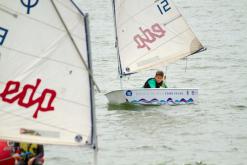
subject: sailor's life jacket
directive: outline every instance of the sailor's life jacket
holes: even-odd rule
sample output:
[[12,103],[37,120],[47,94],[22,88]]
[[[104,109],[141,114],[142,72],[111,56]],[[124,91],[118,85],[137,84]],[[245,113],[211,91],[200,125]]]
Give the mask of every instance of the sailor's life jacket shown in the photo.
[[166,82],[161,81],[163,82],[157,83],[158,82],[154,79],[156,78],[149,78],[145,83],[143,87],[144,88],[158,88],[163,87],[164,88],[168,88],[166,84],[164,83]]
[[15,152],[20,154],[20,155],[23,159],[23,160],[27,161],[29,159],[33,157],[40,158],[42,158],[44,155],[44,150],[43,145],[37,144],[21,143],[15,143]]
[[37,154],[38,150],[38,145],[36,144],[20,143],[20,150],[23,157],[26,157],[28,154],[28,157],[33,157],[37,155],[38,153]]

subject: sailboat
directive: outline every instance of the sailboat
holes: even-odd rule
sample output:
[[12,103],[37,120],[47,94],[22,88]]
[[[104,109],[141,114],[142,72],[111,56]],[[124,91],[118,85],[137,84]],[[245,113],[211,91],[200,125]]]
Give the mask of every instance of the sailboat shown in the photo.
[[[83,13],[74,1],[70,0],[43,0],[23,1],[9,0],[0,2],[0,109],[0,139],[8,141],[23,142],[41,144],[46,144],[76,146],[87,146],[96,150],[97,148],[96,126],[94,100],[94,89],[95,83],[92,76],[92,72],[88,18],[88,14]],[[35,132],[35,134],[30,134],[30,132]]]
[[11,158],[12,152],[12,145],[9,144],[8,141],[0,140],[0,165],[14,165],[14,158]]
[[[152,69],[170,64],[188,56],[204,51],[205,49],[193,32],[177,8],[173,1],[169,0],[113,0],[113,9],[115,24],[118,65],[119,74],[120,79],[124,76],[136,73],[148,69]],[[166,104],[181,104],[196,103],[198,99],[198,89],[194,88],[187,88],[147,89],[142,88],[138,89],[123,89],[110,92],[106,94],[110,104],[117,104],[126,103],[159,105]]]

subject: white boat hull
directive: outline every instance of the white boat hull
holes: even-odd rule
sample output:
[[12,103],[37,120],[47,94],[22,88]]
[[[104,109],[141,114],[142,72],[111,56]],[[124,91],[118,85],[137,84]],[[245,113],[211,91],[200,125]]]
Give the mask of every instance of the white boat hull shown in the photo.
[[198,96],[198,89],[170,88],[155,88],[157,89],[149,88],[144,88],[140,89],[134,89],[118,90],[107,93],[106,96],[108,99],[110,104],[117,104],[128,103],[146,105],[161,105],[170,104],[168,105],[177,104],[192,104],[197,102]]

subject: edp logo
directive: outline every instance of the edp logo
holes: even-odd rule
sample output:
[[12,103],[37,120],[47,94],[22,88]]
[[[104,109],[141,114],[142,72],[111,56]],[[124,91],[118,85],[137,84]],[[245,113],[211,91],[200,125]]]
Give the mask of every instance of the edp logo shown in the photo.
[[141,27],[139,28],[142,34],[138,34],[134,36],[134,40],[137,44],[137,48],[139,49],[140,48],[147,48],[149,50],[151,49],[149,45],[150,44],[156,41],[156,40],[165,36],[165,32],[166,32],[160,24],[156,23],[152,25],[151,28],[148,28],[144,29]]

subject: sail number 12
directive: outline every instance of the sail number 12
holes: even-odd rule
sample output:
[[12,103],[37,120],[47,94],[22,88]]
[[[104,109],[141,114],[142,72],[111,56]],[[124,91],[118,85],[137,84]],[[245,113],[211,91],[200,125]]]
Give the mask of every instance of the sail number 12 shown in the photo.
[[171,6],[170,8],[168,0],[161,0],[157,6],[161,14],[163,15],[171,9]]

